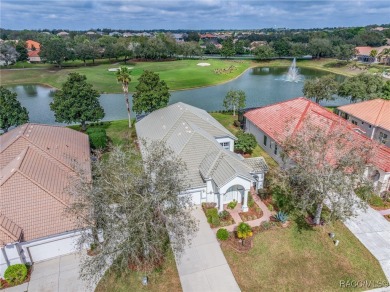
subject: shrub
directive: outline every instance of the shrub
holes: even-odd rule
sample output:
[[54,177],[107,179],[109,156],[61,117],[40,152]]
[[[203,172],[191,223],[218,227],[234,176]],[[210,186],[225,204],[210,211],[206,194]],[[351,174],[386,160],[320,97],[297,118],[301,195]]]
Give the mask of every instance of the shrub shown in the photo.
[[229,231],[228,233],[227,229],[221,228],[217,231],[216,237],[217,235],[217,239],[222,240],[223,240],[223,241],[228,239],[229,237]]
[[369,204],[376,207],[381,207],[385,206],[384,202],[383,202],[382,198],[376,195],[371,195],[370,199],[369,200]]
[[4,277],[7,282],[12,285],[17,285],[22,283],[26,280],[28,271],[26,265],[22,264],[14,264],[16,265],[12,265],[7,268],[4,274]]
[[212,223],[212,218],[214,217],[218,217],[218,210],[215,208],[211,208],[213,209],[207,209],[206,211],[206,215],[208,223]]
[[369,201],[372,195],[374,195],[373,190],[371,186],[362,186],[355,189],[355,191],[356,195],[360,198],[366,201]]
[[271,229],[272,225],[271,222],[267,221],[263,221],[260,226],[265,230],[267,230]]
[[385,191],[381,193],[381,197],[384,201],[389,202],[390,202],[390,191]]
[[238,202],[236,200],[232,200],[234,201],[228,203],[227,206],[229,209],[234,209],[236,206]]
[[264,189],[259,189],[258,191],[258,195],[260,198],[260,199],[264,200],[269,198],[270,196],[270,192],[269,194],[268,190]]
[[279,187],[276,187],[272,189],[272,200],[275,204],[278,209],[280,209],[288,211],[292,211],[294,208],[293,204],[292,204],[291,200],[285,192],[284,190]]
[[254,207],[255,203],[253,198],[250,192],[248,192],[248,207],[250,208]]
[[266,207],[268,207],[269,211],[272,211],[270,212],[274,211],[274,208],[272,204],[270,204]]
[[237,230],[237,237],[244,240],[245,239],[253,235],[251,227],[246,223],[242,222],[238,225]]
[[224,210],[222,211],[218,214],[220,219],[221,219],[223,220],[228,218],[230,214],[229,213],[228,211]]
[[279,211],[275,216],[274,214],[274,218],[278,221],[284,223],[288,220],[288,215],[285,213],[281,211]]
[[221,226],[220,225],[220,218],[218,216],[217,214],[217,216],[213,216],[211,219],[211,224],[215,227]]
[[90,128],[87,130],[87,134],[88,134],[91,147],[91,148],[96,149],[105,149],[107,146],[107,137],[105,129],[101,128]]
[[255,137],[254,135],[250,133],[246,133],[241,131],[237,135],[237,140],[235,143],[235,150],[240,152],[247,153],[252,153],[256,146],[257,146],[257,142]]
[[236,120],[234,120],[233,125],[236,127],[241,127],[241,125],[240,121]]

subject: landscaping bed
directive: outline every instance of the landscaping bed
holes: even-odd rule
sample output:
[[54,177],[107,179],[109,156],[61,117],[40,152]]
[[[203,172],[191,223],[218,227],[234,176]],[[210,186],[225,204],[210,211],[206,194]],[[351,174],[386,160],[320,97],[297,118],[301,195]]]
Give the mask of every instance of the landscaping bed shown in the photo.
[[211,228],[215,228],[227,226],[231,225],[235,223],[234,220],[230,214],[225,210],[221,212],[218,213],[218,209],[216,209],[216,203],[202,203],[202,208],[206,216],[207,220],[210,225]]
[[388,221],[390,222],[390,215],[384,215],[384,218]]
[[245,222],[255,220],[262,217],[263,215],[263,213],[260,207],[256,204],[254,206],[250,207],[248,211],[246,212],[240,212],[239,215],[240,216],[242,221]]
[[25,266],[27,269],[27,274],[25,279],[21,282],[14,284],[10,283],[6,280],[2,278],[0,278],[0,288],[1,290],[7,288],[13,287],[26,283],[30,281],[31,275],[33,269],[31,265],[26,264]]

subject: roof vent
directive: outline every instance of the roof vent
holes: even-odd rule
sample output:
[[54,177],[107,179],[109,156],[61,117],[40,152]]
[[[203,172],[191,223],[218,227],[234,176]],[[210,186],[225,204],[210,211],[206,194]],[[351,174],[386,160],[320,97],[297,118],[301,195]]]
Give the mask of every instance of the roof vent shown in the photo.
[[162,128],[165,129],[166,129],[166,125],[163,125]]
[[15,168],[12,168],[11,172],[14,172],[15,170]]

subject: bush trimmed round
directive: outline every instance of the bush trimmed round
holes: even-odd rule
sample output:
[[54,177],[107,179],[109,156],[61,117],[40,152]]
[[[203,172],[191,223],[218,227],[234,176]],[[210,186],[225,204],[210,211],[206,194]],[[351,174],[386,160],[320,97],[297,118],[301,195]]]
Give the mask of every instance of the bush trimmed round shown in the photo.
[[12,265],[7,268],[4,274],[4,277],[7,282],[12,285],[17,285],[22,283],[26,280],[28,271],[26,265],[22,264],[14,264],[16,265]]
[[228,233],[227,229],[223,228],[220,228],[217,232],[216,234],[217,238],[217,239],[222,240],[223,240],[223,241],[228,239],[229,235],[229,231]]

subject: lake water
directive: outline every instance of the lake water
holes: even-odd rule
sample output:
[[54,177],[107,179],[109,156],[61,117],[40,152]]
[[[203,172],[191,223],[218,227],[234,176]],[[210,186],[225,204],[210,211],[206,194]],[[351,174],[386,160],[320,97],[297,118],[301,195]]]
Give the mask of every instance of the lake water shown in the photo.
[[[196,89],[177,91],[171,93],[170,104],[180,101],[210,111],[223,110],[222,102],[227,92],[232,89],[240,89],[246,92],[246,107],[255,107],[267,105],[303,95],[302,90],[305,79],[309,78],[320,77],[329,73],[313,69],[300,68],[300,74],[304,75],[300,82],[288,82],[284,80],[287,74],[288,68],[266,68],[253,68],[248,70],[238,78],[225,84],[214,86]],[[26,107],[29,112],[30,121],[35,123],[56,124],[54,114],[50,109],[49,105],[52,100],[53,93],[53,89],[39,85],[20,85],[7,87],[11,90],[17,92],[19,101]],[[100,98],[101,105],[105,108],[105,116],[104,120],[115,120],[128,118],[123,94],[102,94]],[[349,103],[349,100],[337,97],[335,100],[322,103],[322,105],[328,105],[337,106]],[[342,76],[336,76],[340,82],[345,78]],[[132,100],[131,94],[128,99]]]

